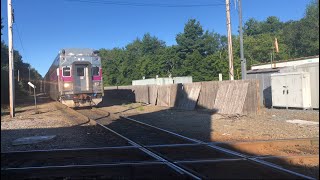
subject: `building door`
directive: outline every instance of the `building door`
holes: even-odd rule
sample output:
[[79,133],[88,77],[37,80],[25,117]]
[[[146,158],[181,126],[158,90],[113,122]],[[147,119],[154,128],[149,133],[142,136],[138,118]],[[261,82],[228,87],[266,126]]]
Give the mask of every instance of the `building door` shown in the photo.
[[272,96],[272,106],[285,107],[287,107],[288,102],[287,101],[287,84],[286,75],[279,75],[277,76],[271,76],[271,80]]

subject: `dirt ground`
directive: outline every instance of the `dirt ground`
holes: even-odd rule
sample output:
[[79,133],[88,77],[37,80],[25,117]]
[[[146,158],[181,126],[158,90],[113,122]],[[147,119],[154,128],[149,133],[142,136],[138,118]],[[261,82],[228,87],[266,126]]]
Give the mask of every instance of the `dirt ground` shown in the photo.
[[[237,116],[230,116],[218,114],[205,110],[200,110],[188,111],[142,104],[140,103],[128,103],[120,101],[110,101],[98,110],[104,112],[109,112],[116,115],[127,116],[146,123],[193,138],[208,142],[232,142],[258,140],[285,139],[296,138],[319,138],[319,111],[290,110],[280,109],[262,109],[257,115]],[[38,114],[36,113],[32,104],[19,105],[16,110],[16,118],[10,118],[7,110],[1,110],[1,152],[25,150],[97,147],[129,145],[118,137],[102,128],[89,123],[88,119],[65,107],[56,102],[52,102],[45,97],[39,97]],[[302,144],[294,145],[276,143],[272,145],[259,144],[246,146],[243,144],[238,144],[233,147],[240,152],[255,155],[276,155],[280,156],[295,155],[319,155],[319,145]],[[292,164],[296,165],[299,171],[303,167],[311,172],[303,173],[318,178],[319,158],[313,158],[300,160],[299,158],[287,160],[291,163],[285,163],[283,166],[290,164],[289,170]],[[57,135],[54,139],[44,143],[17,146],[12,145],[13,141],[18,138],[38,135]],[[302,120],[313,123],[297,124],[288,122],[288,120]],[[232,147],[221,146],[227,148],[232,149]],[[279,164],[285,162],[281,160]],[[276,159],[273,161],[280,161]]]
[[[146,105],[138,103],[113,102],[116,100],[110,100],[110,104],[100,108],[103,110],[120,115],[130,117],[156,126],[162,128],[204,141],[209,142],[213,142],[263,140],[278,139],[301,138],[315,138],[319,137],[319,110],[303,110],[269,109],[261,109],[257,115],[237,116],[231,116],[218,114],[205,110],[188,111],[150,105]],[[316,124],[299,124],[287,122],[287,120],[302,120],[315,123]]]
[[[129,145],[124,141],[110,132],[106,131],[102,128],[88,123],[88,119],[79,116],[79,114],[75,113],[59,103],[51,101],[48,98],[39,96],[38,99],[38,108],[39,114],[35,114],[34,104],[30,103],[17,105],[16,111],[16,115],[14,118],[10,118],[8,110],[2,110],[1,115],[1,152],[51,149],[76,148],[103,147],[106,146],[112,146]],[[12,145],[13,141],[19,138],[34,136],[50,136],[55,134],[55,138],[51,140],[35,144],[21,145]]]
[[[315,144],[303,142],[287,143],[277,143],[269,144],[261,143],[249,144],[244,143],[229,145],[222,145],[222,147],[236,151],[244,154],[256,156],[295,156],[295,158],[281,160],[276,158],[267,161],[276,163],[286,168],[319,179],[319,140],[319,111],[292,110],[280,109],[261,109],[258,114],[254,115],[240,116],[231,116],[218,114],[205,110],[188,111],[142,104],[136,103],[114,102],[114,100],[110,100],[110,104],[100,108],[102,110],[124,116],[130,117],[143,122],[180,134],[207,142],[224,142],[231,143],[247,141],[257,141],[283,139],[306,138],[315,138]],[[305,124],[290,123],[288,120],[304,120]],[[213,166],[207,172],[212,172]],[[305,158],[305,156],[310,156],[310,158]],[[209,167],[206,163],[205,167]],[[213,176],[216,177],[216,172]],[[299,158],[301,156],[304,158]]]
[[[287,122],[287,120],[304,120],[307,122],[312,122],[319,123],[319,110],[310,111],[298,110],[272,109],[261,109],[258,115],[238,116],[231,116],[216,114],[212,112],[204,110],[187,111],[138,103],[127,103],[119,101],[110,100],[109,103],[99,109],[118,115],[127,116],[180,134],[207,142],[222,142],[239,141],[262,140],[278,139],[301,138],[319,138],[319,124],[298,124]],[[69,138],[72,143],[72,137],[76,137],[80,128],[80,134],[84,136],[90,136],[94,139],[94,135],[101,133],[89,129],[93,125],[89,125],[86,119],[82,119],[76,114],[70,113],[67,109],[55,105],[58,103],[50,101],[44,97],[39,97],[39,108],[40,114],[35,114],[33,103],[21,105],[16,108],[16,117],[12,119],[9,116],[8,110],[1,111],[1,130],[2,140],[23,137],[27,135],[46,135],[56,134],[56,132],[67,132],[62,137],[66,136],[65,140]],[[99,142],[99,140],[90,140],[90,142]],[[114,139],[108,134],[109,139]],[[3,142],[1,147],[3,151]],[[72,133],[76,130],[77,133]],[[11,133],[15,134],[13,137]]]

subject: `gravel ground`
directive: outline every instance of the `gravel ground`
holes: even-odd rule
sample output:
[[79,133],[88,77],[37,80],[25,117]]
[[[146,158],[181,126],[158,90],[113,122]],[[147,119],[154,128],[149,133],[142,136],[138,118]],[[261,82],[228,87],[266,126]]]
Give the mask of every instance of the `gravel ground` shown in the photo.
[[[240,116],[229,116],[217,114],[204,110],[187,111],[149,105],[144,105],[137,103],[127,104],[123,102],[119,102],[115,105],[109,104],[99,109],[113,113],[110,117],[114,115],[117,116],[121,115],[126,116],[193,138],[208,142],[213,141],[225,142],[234,141],[263,140],[291,138],[310,138],[319,137],[319,124],[313,125],[295,124],[287,122],[287,120],[304,120],[312,122],[319,122],[319,111],[286,110],[274,109],[262,109],[258,115]],[[31,104],[25,104],[17,109],[16,117],[11,119],[6,111],[1,111],[1,152],[20,150],[32,150],[70,148],[99,147],[129,145],[125,141],[102,128],[89,123],[87,119],[59,104],[45,99],[40,99],[39,106],[39,114],[36,114]],[[49,141],[31,145],[25,145],[13,146],[12,141],[18,138],[37,135],[57,135],[54,139]],[[123,128],[123,125],[115,126],[122,123],[118,119],[106,125],[115,128]],[[122,129],[124,133],[130,134],[130,130],[137,130],[130,125],[131,129]],[[318,162],[313,162],[312,168],[318,169]],[[318,150],[318,147],[314,149],[310,149],[311,153]],[[212,168],[208,168],[208,174],[212,172]],[[225,172],[217,168],[217,172]],[[96,119],[102,115],[96,114]],[[201,167],[199,171],[206,170],[205,166],[203,170]],[[262,145],[259,149],[266,149]],[[229,164],[224,170],[229,169]],[[145,139],[141,133],[141,138]],[[180,152],[185,152],[183,148]],[[156,138],[159,134],[154,135]]]
[[[191,111],[177,110],[168,108],[149,105],[145,105],[138,103],[126,104],[123,102],[117,103],[109,101],[110,104],[99,109],[120,115],[128,116],[141,121],[182,134],[186,136],[209,142],[212,141],[233,141],[262,140],[292,138],[308,138],[319,137],[319,124],[313,125],[305,125],[289,123],[285,120],[293,120],[297,119],[315,122],[319,122],[319,111],[288,110],[282,109],[262,109],[258,115],[253,115],[237,117],[224,116],[203,110]],[[39,108],[40,114],[35,114],[34,107],[30,104],[24,104],[16,109],[16,117],[11,119],[6,111],[2,111],[1,122],[1,151],[39,149],[107,146],[128,145],[115,135],[88,123],[86,119],[82,119],[57,103],[39,98]],[[48,142],[31,145],[15,146],[11,145],[12,141],[18,138],[37,135],[57,135],[56,138]]]
[[[261,109],[257,115],[239,116],[229,116],[217,114],[204,110],[186,111],[137,103],[125,104],[115,103],[116,105],[112,105],[112,100],[109,105],[100,109],[119,115],[127,116],[146,123],[162,128],[193,138],[208,142],[222,142],[245,141],[283,139],[300,138],[319,138],[319,111],[290,110],[282,109]],[[242,147],[238,146],[234,147],[229,146],[225,147],[243,153],[247,153],[251,155],[278,155],[282,156],[303,155],[319,155],[319,146],[317,145],[281,143],[281,145],[271,145],[263,144],[253,144],[248,147]],[[319,162],[318,158],[300,159],[299,163],[282,160],[275,158],[275,163],[280,165],[288,169],[319,179]],[[214,163],[211,167],[208,163],[204,163],[203,166],[199,165],[201,167],[194,167],[197,172],[208,174],[208,176],[217,178],[219,173],[222,172],[224,178],[226,174],[234,174],[239,168],[239,164],[236,164],[236,170],[229,173],[225,171],[233,168],[231,164],[225,167],[217,170],[216,167],[223,167]],[[308,122],[317,123],[316,125],[296,124],[287,122],[287,120],[304,120]],[[247,167],[246,165],[240,166]]]
[[[128,145],[127,142],[102,128],[88,123],[88,120],[75,114],[64,106],[56,102],[51,102],[45,99],[38,107],[41,114],[35,114],[34,107],[26,104],[16,109],[16,117],[11,119],[7,113],[3,112],[1,118],[1,152],[14,151],[38,150],[47,149],[79,148],[114,146]],[[12,145],[12,143],[15,139],[32,136],[45,136],[48,135],[57,135],[54,139],[48,141],[35,144],[25,145]]]
[[204,110],[187,111],[149,105],[144,105],[139,103],[123,104],[119,105],[109,105],[105,107],[101,107],[101,109],[109,112],[130,117],[168,130],[182,134],[186,136],[209,142],[212,141],[237,141],[262,140],[296,138],[310,138],[319,137],[319,124],[311,125],[294,124],[286,121],[287,120],[303,120],[315,122],[319,122],[319,111],[313,110],[314,111],[277,109],[261,109],[257,115],[239,116],[229,116],[217,114]]

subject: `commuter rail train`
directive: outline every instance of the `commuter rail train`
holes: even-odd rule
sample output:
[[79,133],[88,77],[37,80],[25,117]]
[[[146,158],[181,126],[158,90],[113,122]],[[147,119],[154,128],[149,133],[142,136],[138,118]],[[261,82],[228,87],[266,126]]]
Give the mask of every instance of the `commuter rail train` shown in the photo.
[[102,101],[103,93],[103,82],[102,75],[101,60],[96,51],[89,49],[70,48],[68,49],[62,49],[57,56],[48,71],[44,78],[44,91],[49,95],[51,99],[59,101],[69,107],[74,107],[93,106],[97,105]]

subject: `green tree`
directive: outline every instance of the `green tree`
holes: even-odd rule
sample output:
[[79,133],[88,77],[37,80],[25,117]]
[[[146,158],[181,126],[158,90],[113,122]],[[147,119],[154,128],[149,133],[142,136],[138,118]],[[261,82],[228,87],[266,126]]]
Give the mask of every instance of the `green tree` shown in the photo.
[[261,23],[254,19],[255,18],[251,18],[246,22],[245,22],[244,26],[243,30],[244,28],[244,34],[248,35],[246,36],[251,36],[259,34],[262,32],[261,27]]
[[[193,76],[194,81],[199,81],[218,80],[218,73],[222,73],[224,79],[229,79],[229,67],[228,58],[227,37],[207,30],[204,30],[199,21],[190,18],[185,25],[183,31],[176,35],[176,39],[177,45],[170,46],[166,46],[164,42],[153,36],[148,33],[143,36],[142,39],[137,38],[122,49],[101,50],[101,54],[104,71],[104,77],[106,85],[129,85],[133,79],[140,79],[144,76],[149,79],[156,76],[165,77],[169,75],[176,76]],[[280,52],[275,54],[275,60],[283,60],[291,58],[306,56],[317,55],[319,50],[319,9],[317,1],[313,1],[307,6],[305,15],[301,20],[295,21],[281,22],[278,17],[272,16],[263,21],[258,21],[252,18],[245,22],[244,31],[244,51],[248,69],[253,64],[270,62],[270,56],[274,48],[274,39],[277,38]],[[241,78],[240,48],[238,35],[232,35],[233,42],[234,74],[236,80]]]
[[3,27],[4,27],[2,23],[3,18],[1,18],[1,37],[3,35],[2,32]]
[[179,33],[176,37],[177,44],[179,55],[180,57],[184,59],[185,58],[187,54],[192,54],[196,49],[200,54],[204,54],[205,50],[204,51],[203,31],[202,27],[199,22],[194,19],[191,19],[185,24],[184,31],[183,33]]

